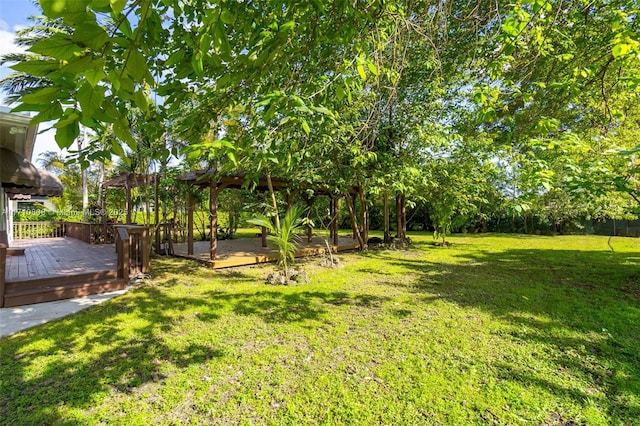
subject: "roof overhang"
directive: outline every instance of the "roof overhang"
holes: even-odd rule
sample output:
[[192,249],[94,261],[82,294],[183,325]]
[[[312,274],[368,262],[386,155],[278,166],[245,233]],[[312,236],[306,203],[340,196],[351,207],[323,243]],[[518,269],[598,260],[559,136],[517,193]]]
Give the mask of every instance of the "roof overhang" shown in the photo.
[[0,146],[15,152],[21,155],[30,161],[32,158],[35,140],[38,128],[38,125],[30,125],[31,117],[27,115],[16,113],[11,113],[9,109],[5,107],[0,107]]
[[49,196],[62,196],[63,190],[63,186],[60,180],[54,175],[44,170],[37,169],[31,162],[18,153],[5,148],[0,148],[0,185],[7,194],[23,194]]

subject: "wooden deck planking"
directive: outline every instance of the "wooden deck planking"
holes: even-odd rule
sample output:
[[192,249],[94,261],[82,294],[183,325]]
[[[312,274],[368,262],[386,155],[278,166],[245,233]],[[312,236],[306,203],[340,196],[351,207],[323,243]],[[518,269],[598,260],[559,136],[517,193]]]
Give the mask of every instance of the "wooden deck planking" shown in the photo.
[[12,247],[19,248],[25,248],[25,256],[7,256],[6,281],[16,281],[63,276],[95,271],[116,270],[117,257],[113,245],[91,245],[72,238],[48,238],[46,239],[16,240],[12,243]]

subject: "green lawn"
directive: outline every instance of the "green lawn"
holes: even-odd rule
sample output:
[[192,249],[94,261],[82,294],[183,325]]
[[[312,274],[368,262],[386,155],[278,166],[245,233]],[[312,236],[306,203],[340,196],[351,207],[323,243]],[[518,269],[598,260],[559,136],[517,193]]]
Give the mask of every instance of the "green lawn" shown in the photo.
[[311,284],[288,287],[267,286],[261,282],[273,266],[211,271],[184,260],[154,259],[153,279],[122,296],[73,316],[0,340],[0,424],[21,424],[329,424],[640,424],[640,241],[632,239],[597,237],[548,237],[485,235],[452,237],[453,247],[435,247],[429,235],[414,235],[414,251],[378,251],[340,255],[346,267],[334,270],[320,268],[316,259],[304,263],[312,277]]

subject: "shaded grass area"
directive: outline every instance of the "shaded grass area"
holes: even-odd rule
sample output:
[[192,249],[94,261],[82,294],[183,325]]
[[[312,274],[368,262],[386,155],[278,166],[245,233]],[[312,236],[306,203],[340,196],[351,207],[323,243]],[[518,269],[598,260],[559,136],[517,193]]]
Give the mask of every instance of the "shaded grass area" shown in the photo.
[[415,242],[412,251],[377,251],[341,255],[345,268],[333,270],[319,268],[317,259],[305,262],[312,279],[311,284],[289,287],[272,287],[261,283],[273,266],[211,271],[185,260],[159,259],[153,262],[153,280],[118,298],[78,314],[0,340],[0,424],[175,424],[179,423],[252,424],[637,424],[640,417],[640,241],[615,237],[609,247],[606,237],[548,237],[485,235],[452,237],[453,247],[435,247],[429,235],[411,235]]

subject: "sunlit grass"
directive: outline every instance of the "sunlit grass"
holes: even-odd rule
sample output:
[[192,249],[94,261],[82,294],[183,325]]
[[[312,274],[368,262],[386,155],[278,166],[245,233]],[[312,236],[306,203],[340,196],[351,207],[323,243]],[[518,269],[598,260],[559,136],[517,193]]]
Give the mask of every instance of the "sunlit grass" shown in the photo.
[[314,258],[303,263],[312,278],[310,284],[276,288],[262,283],[273,265],[213,271],[184,260],[158,259],[153,262],[153,280],[114,300],[0,341],[0,424],[175,424],[179,423],[376,424],[634,424],[640,416],[640,242],[632,239],[599,237],[545,237],[490,235],[453,236],[451,247],[433,247],[431,235],[412,235],[415,243],[412,251],[374,251],[364,254],[340,254],[344,268],[324,270]]

